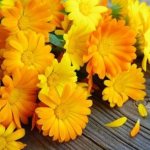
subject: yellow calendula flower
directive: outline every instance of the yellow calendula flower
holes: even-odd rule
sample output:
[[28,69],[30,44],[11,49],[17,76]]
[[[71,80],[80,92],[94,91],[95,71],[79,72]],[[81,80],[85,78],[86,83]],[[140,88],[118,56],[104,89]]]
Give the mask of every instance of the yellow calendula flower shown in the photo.
[[84,26],[79,26],[73,25],[70,30],[69,30],[67,34],[64,35],[65,43],[66,41],[64,48],[66,49],[66,53],[70,55],[69,56],[74,67],[78,70],[84,65],[83,58],[84,55],[87,50],[87,45],[89,37],[91,32],[88,27]]
[[16,34],[19,31],[35,31],[35,32],[43,34],[47,39],[48,35],[48,32],[54,31],[55,25],[51,22],[53,17],[50,10],[48,1],[46,2],[41,1],[43,0],[29,0],[25,5],[25,1],[20,0],[16,0],[15,6],[8,10],[6,10],[2,11],[3,17],[2,21],[1,22],[12,34]]
[[86,116],[91,114],[91,110],[88,108],[92,105],[92,101],[87,99],[89,94],[88,94],[87,90],[86,90],[80,86],[75,84],[66,84],[63,91],[61,95],[59,95],[57,91],[55,89],[50,91],[49,95],[48,96],[41,93],[39,94],[39,98],[41,102],[45,104],[45,106],[36,108],[36,113],[37,113],[39,120],[38,118],[37,124],[40,125],[44,135],[48,135],[53,138],[54,141],[57,140],[60,142],[66,142],[72,139],[75,139],[77,136],[82,134],[82,130],[85,128],[89,118]]
[[4,10],[5,9],[9,9],[13,7],[15,2],[15,0],[0,0],[0,9]]
[[71,67],[71,62],[69,56],[66,54],[64,54],[62,60],[61,58],[61,62],[59,62],[55,59],[53,62],[51,66],[48,66],[44,74],[39,75],[38,77],[40,81],[40,83],[38,84],[41,89],[41,92],[45,94],[48,94],[50,89],[56,89],[56,91],[60,94],[61,94],[66,83],[70,82],[71,83],[75,83],[77,80],[77,78],[74,67],[72,65]]
[[7,40],[7,46],[3,54],[4,59],[5,59],[2,65],[2,68],[6,70],[6,71],[10,73],[14,71],[16,68],[20,68],[27,67],[28,69],[32,69],[39,73],[43,73],[44,72],[46,67],[52,63],[54,55],[50,53],[51,49],[51,46],[47,45],[45,45],[45,39],[43,35],[41,34],[37,34],[34,32],[30,32],[27,34],[21,31],[16,35],[12,36]]
[[67,0],[64,5],[65,6],[65,10],[68,12],[70,12],[69,17],[69,19],[74,21],[74,23],[80,26],[81,23],[88,26],[93,30],[95,29],[99,22],[101,18],[101,14],[107,11],[107,8],[105,6],[101,6],[100,4],[100,0]]
[[25,144],[24,144],[18,141],[20,139],[23,137],[24,137],[25,133],[25,130],[23,129],[19,129],[15,130],[16,127],[14,123],[13,122],[6,128],[2,125],[0,123],[0,150],[18,150],[25,149],[23,148],[27,145]]
[[142,63],[142,68],[143,68],[145,72],[147,68],[147,61],[150,64],[150,31],[150,24],[149,20],[150,16],[150,8],[145,2],[141,3],[137,0],[133,0],[135,1],[130,1],[130,3],[128,5],[128,24],[137,34],[137,41],[136,45],[138,50],[144,54],[144,57]]
[[34,71],[30,70],[28,70],[24,68],[25,69],[20,70],[16,70],[12,76],[12,78],[7,75],[4,76],[2,80],[3,84],[0,89],[0,117],[0,123],[1,123],[6,126],[7,126],[13,121],[19,129],[20,127],[21,129],[21,122],[25,124],[29,123],[28,122],[28,117],[31,117],[33,114],[34,110],[36,106],[37,93],[38,91],[37,85],[38,81],[37,76]]
[[125,71],[120,73],[114,77],[110,77],[110,79],[105,81],[104,83],[107,87],[103,90],[102,95],[103,93],[103,100],[108,100],[110,104],[111,107],[113,107],[116,105],[120,107],[128,100],[128,96],[129,97],[136,101],[140,100],[144,100],[144,98],[146,95],[145,88],[146,88],[144,83],[145,83],[144,75],[141,70],[141,68],[137,68],[136,64],[132,65],[128,71]]

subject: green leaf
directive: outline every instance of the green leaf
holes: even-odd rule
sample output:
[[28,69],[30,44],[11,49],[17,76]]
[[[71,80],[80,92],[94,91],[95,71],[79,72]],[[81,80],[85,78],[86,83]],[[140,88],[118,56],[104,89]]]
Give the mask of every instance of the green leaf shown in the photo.
[[49,39],[50,37],[50,43],[58,47],[63,48],[65,43],[64,38],[63,40],[63,36],[58,35],[58,36],[54,34],[50,34]]
[[119,5],[115,4],[111,6],[112,12],[112,17],[118,19],[121,17],[121,7]]

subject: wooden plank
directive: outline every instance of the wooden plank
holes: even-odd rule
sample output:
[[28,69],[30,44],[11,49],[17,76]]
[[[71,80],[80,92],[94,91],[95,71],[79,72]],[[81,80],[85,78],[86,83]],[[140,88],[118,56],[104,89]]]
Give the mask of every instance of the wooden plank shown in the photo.
[[[48,137],[44,137],[36,130],[35,129],[32,133],[28,127],[27,131],[27,135],[22,141],[28,144],[27,150],[62,150],[97,150],[105,149],[110,150],[149,150],[150,148],[150,116],[149,116],[145,119],[141,119],[141,130],[139,134],[135,138],[131,138],[129,135],[131,128],[132,128],[139,117],[139,115],[137,109],[137,104],[133,101],[132,100],[126,103],[123,108],[118,108],[110,109],[109,104],[100,100],[100,96],[97,95],[93,98],[94,104],[92,108],[92,113],[89,119],[89,122],[82,136],[78,138],[74,141],[69,141],[71,142],[61,144],[56,142],[54,142]],[[115,128],[115,129],[105,127],[104,124],[122,116],[127,116],[128,118],[128,122],[123,126],[119,128]],[[146,98],[146,106],[150,114],[150,74],[146,74],[147,80],[147,92],[148,94]]]

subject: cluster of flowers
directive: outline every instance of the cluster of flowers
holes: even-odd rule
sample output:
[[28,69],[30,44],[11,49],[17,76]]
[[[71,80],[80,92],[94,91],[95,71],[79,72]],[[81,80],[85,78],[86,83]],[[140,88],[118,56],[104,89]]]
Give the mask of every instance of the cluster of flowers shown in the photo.
[[[26,145],[16,141],[24,136],[25,132],[21,124],[28,124],[28,119],[32,116],[32,127],[37,127],[46,136],[53,137],[53,141],[66,142],[80,135],[88,122],[88,117],[91,113],[90,107],[92,106],[92,101],[89,97],[96,86],[92,79],[96,74],[99,80],[104,80],[105,88],[102,93],[102,99],[109,102],[111,107],[117,106],[121,107],[130,98],[136,101],[143,100],[146,95],[144,74],[142,70],[146,71],[150,60],[150,7],[145,3],[141,3],[137,0],[112,0],[111,4],[106,0],[0,0],[0,63],[1,67],[0,72],[1,87],[0,88],[0,150],[8,149],[9,150],[16,150],[23,149]],[[139,56],[143,56],[142,68],[138,68],[134,61]],[[83,78],[79,77],[82,72],[86,73]]]

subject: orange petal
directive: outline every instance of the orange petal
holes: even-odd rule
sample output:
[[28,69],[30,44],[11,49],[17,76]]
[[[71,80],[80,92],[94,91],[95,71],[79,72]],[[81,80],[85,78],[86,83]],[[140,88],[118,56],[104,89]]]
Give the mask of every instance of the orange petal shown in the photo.
[[122,117],[112,122],[105,124],[106,127],[113,127],[111,128],[115,127],[119,127],[126,123],[127,119],[126,117]]
[[130,133],[131,137],[134,137],[139,133],[140,129],[140,119],[138,119],[138,120],[133,128]]
[[148,115],[147,109],[146,108],[143,104],[139,104],[138,107],[138,111],[140,115],[140,116],[145,117],[149,116]]

